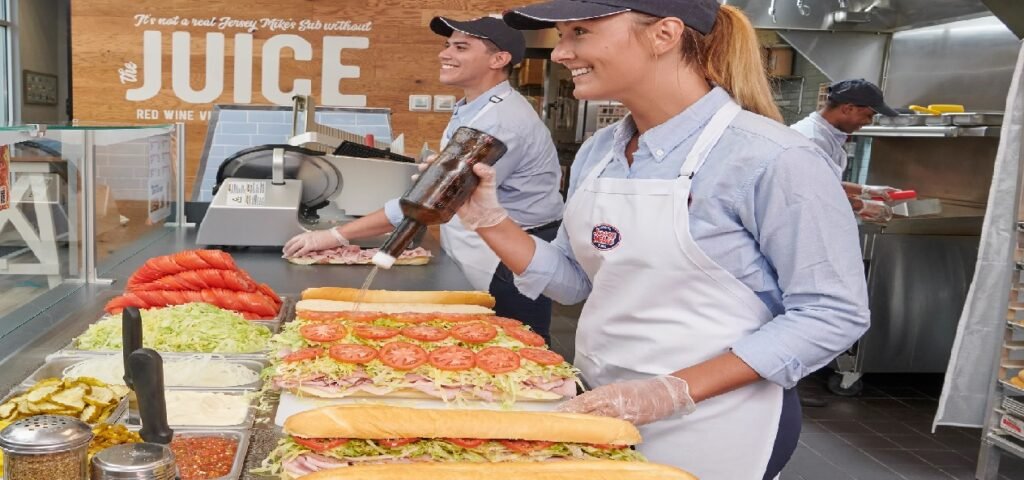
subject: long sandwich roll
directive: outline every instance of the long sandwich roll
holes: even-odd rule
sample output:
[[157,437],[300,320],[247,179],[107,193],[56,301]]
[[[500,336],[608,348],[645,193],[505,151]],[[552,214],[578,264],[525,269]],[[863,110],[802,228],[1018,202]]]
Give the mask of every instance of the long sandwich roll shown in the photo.
[[369,303],[365,301],[357,306],[354,301],[311,299],[304,299],[296,303],[296,310],[299,317],[304,312],[344,312],[359,311],[389,313],[440,313],[486,315],[493,315],[494,311],[488,307],[472,304],[409,303]]
[[[488,308],[493,308],[496,302],[494,297],[487,292],[477,291],[407,291],[367,290],[361,301],[368,303],[395,303],[454,304],[477,305]],[[361,290],[356,288],[325,287],[309,288],[302,292],[302,300],[328,300],[353,302],[359,299]]]
[[545,463],[513,463],[473,464],[465,463],[370,465],[322,471],[303,477],[304,480],[418,480],[463,480],[498,479],[524,480],[698,480],[695,476],[674,467],[659,464],[595,460],[591,461],[565,461]]
[[506,439],[630,446],[641,442],[639,431],[631,423],[613,418],[579,414],[524,411],[462,410],[422,409],[379,405],[336,405],[294,414],[285,421],[284,432],[294,436],[309,438],[359,438],[368,439],[391,438],[443,438]]
[[548,462],[574,460],[613,460],[617,462],[645,461],[644,457],[629,447],[641,441],[638,430],[630,423],[617,419],[576,414],[512,411],[470,410],[436,410],[374,405],[351,405],[326,407],[294,415],[286,420],[283,431],[288,435],[263,463],[264,472],[292,478],[335,468],[377,464],[434,463],[456,463]]

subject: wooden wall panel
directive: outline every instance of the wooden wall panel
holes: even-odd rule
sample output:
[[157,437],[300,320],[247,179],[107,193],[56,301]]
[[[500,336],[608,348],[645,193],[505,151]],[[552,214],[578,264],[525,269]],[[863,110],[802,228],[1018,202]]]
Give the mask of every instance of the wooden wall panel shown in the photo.
[[[287,49],[280,60],[280,84],[288,86],[297,78],[311,79],[313,95],[320,105],[323,36],[360,36],[369,38],[368,50],[347,49],[342,52],[342,64],[360,67],[360,77],[341,80],[341,94],[367,95],[366,107],[391,108],[393,135],[405,134],[407,150],[416,153],[425,141],[435,147],[450,114],[408,112],[408,94],[459,94],[458,90],[439,84],[437,54],[444,40],[431,32],[427,25],[435,14],[466,19],[530,2],[527,0],[104,0],[76,0],[72,2],[71,35],[73,114],[80,124],[140,124],[169,123],[167,119],[147,120],[137,118],[137,110],[193,110],[194,119],[187,122],[187,189],[190,193],[196,176],[207,127],[199,112],[208,112],[214,104],[234,104],[234,36],[250,32],[253,36],[252,87],[252,104],[272,104],[262,96],[262,49],[265,42],[276,35],[291,34],[300,36],[311,44],[314,58],[308,62],[296,61]],[[191,87],[198,89],[206,85],[206,33],[216,32],[225,34],[224,89],[219,97],[210,103],[190,103],[176,96],[172,88],[171,33],[188,31],[191,35]],[[315,20],[327,23],[345,19],[355,23],[373,22],[369,32],[309,30],[305,32],[258,27],[253,33],[244,28],[167,25],[136,25],[136,15],[149,15],[153,18],[203,19],[228,17],[246,20],[274,18],[296,21]],[[126,92],[145,83],[143,37],[145,30],[161,31],[161,89],[155,97],[140,101],[127,100]],[[122,82],[118,71],[133,61],[138,69],[135,82]]]

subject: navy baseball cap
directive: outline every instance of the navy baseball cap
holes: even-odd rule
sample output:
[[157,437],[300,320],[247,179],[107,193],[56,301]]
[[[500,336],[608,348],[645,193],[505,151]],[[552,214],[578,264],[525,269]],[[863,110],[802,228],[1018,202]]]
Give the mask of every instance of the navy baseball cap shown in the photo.
[[720,7],[719,0],[553,0],[545,2],[511,9],[504,13],[505,22],[514,28],[522,30],[533,30],[551,28],[557,22],[585,20],[609,16],[630,11],[634,11],[660,17],[675,17],[680,19],[687,25],[701,33],[708,34],[713,29]]
[[828,100],[839,103],[848,103],[872,108],[875,112],[890,117],[899,116],[897,111],[885,104],[882,92],[878,86],[864,79],[852,79],[838,82],[830,86],[828,90]]
[[430,23],[430,27],[433,32],[444,37],[450,37],[455,30],[472,36],[488,40],[495,44],[500,50],[508,52],[512,58],[510,64],[514,66],[522,61],[525,57],[526,45],[525,38],[520,31],[512,28],[500,19],[492,17],[483,17],[466,21],[461,21],[439,16],[433,18]]

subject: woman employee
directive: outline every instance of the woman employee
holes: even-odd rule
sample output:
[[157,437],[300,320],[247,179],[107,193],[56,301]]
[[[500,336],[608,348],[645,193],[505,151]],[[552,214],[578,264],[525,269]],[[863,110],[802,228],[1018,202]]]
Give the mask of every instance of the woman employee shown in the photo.
[[621,101],[631,112],[624,120],[598,132],[580,148],[574,163],[569,198],[558,237],[552,244],[530,238],[508,218],[496,199],[492,169],[476,165],[482,184],[458,214],[467,227],[476,231],[515,274],[518,288],[527,296],[545,295],[566,305],[586,300],[577,328],[575,364],[595,389],[565,404],[565,410],[620,417],[642,426],[641,451],[654,461],[676,465],[709,480],[774,479],[797,446],[801,417],[794,386],[799,379],[825,365],[859,338],[869,323],[865,282],[855,224],[839,183],[819,149],[778,121],[753,28],[740,11],[711,0],[557,0],[507,11],[504,20],[519,30],[556,27],[561,38],[551,57],[571,70],[577,99]]

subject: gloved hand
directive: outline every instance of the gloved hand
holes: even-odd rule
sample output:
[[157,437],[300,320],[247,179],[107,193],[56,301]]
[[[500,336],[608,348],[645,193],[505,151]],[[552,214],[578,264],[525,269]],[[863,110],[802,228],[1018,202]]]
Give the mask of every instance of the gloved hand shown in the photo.
[[637,425],[644,425],[676,415],[686,415],[695,411],[696,405],[689,393],[689,388],[686,381],[674,376],[667,375],[649,379],[628,381],[606,385],[585,393],[561,405],[559,411],[574,413],[582,413],[619,418]]
[[882,223],[890,221],[893,217],[893,211],[891,207],[880,201],[872,200],[859,200],[863,204],[855,210],[858,216],[867,222]]
[[494,168],[481,162],[473,166],[473,172],[480,178],[480,182],[470,197],[457,211],[460,221],[467,230],[474,231],[480,228],[493,227],[508,217],[508,213],[500,204],[497,197],[496,184],[496,173]]
[[295,236],[286,243],[283,249],[283,257],[290,258],[297,256],[302,256],[312,252],[349,245],[351,243],[335,228],[330,228],[325,230],[317,230],[303,233]]
[[861,194],[861,198],[870,200],[876,197],[880,197],[884,199],[884,201],[893,201],[889,194],[900,190],[889,186],[884,186],[862,185]]

